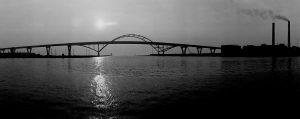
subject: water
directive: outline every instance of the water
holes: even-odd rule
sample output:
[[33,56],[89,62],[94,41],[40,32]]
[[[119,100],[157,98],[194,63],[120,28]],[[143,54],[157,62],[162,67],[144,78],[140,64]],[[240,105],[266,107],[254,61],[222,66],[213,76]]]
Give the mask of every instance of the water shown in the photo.
[[251,114],[265,113],[265,109],[275,111],[292,109],[287,106],[298,107],[300,105],[298,100],[300,85],[300,58],[233,58],[211,57],[161,57],[139,56],[133,56],[131,57],[113,57],[70,59],[0,59],[0,100],[1,116],[7,116],[10,118],[85,118],[89,119],[104,118],[162,118],[177,117],[185,118],[193,116],[202,117],[202,115],[214,115],[222,113],[229,115],[238,113]]

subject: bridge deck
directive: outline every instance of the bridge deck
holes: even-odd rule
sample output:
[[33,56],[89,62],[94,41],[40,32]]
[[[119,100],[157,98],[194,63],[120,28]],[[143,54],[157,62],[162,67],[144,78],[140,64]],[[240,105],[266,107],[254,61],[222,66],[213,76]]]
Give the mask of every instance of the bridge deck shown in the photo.
[[51,46],[49,47],[58,46],[65,46],[69,45],[74,46],[93,45],[102,44],[134,44],[151,45],[165,45],[177,47],[190,47],[203,48],[220,49],[222,48],[218,47],[208,46],[197,45],[183,44],[175,43],[157,42],[153,42],[135,41],[100,41],[96,42],[81,42],[69,43],[51,44],[40,45],[24,46],[16,47],[0,48],[0,50],[15,49],[31,48],[46,47]]

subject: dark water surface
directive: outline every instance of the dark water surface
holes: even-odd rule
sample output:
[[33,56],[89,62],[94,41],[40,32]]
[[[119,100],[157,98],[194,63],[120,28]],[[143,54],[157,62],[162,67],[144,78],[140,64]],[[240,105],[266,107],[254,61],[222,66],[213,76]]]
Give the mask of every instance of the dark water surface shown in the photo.
[[1,117],[18,118],[84,118],[88,119],[107,118],[183,118],[222,115],[220,116],[242,114],[242,116],[263,114],[267,115],[270,114],[275,115],[284,111],[291,113],[298,112],[300,107],[300,58],[232,58],[210,57],[163,57],[133,56],[131,57],[113,57],[70,59],[0,59],[0,99]]

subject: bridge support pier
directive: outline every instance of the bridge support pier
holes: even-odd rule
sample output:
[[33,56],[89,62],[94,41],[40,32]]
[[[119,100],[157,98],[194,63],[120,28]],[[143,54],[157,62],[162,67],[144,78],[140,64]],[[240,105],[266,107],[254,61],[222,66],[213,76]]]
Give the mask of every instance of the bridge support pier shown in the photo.
[[164,56],[165,53],[164,47],[165,47],[163,44],[162,47],[159,47],[160,53],[161,51]]
[[68,56],[71,56],[72,50],[72,46],[71,45],[67,45],[68,51]]
[[202,52],[202,48],[198,48],[197,47],[198,55],[201,55]]
[[158,55],[162,54],[161,53],[161,49],[160,45],[157,45],[156,49],[154,50],[156,50]]
[[181,48],[182,52],[182,55],[186,55],[187,46],[186,48],[186,46],[182,46]]
[[211,54],[215,54],[216,49],[212,48],[209,50],[211,50]]
[[97,52],[98,58],[100,55],[100,47],[98,43],[97,46],[98,44],[98,48]]
[[48,56],[50,56],[51,48],[50,46],[46,46],[47,57]]
[[165,46],[163,45],[161,46],[157,45],[157,50],[156,48],[157,54],[161,55],[160,54],[162,53],[164,56],[165,52]]
[[100,54],[100,51],[97,51],[97,55],[99,58]]
[[31,54],[32,48],[25,48],[27,49],[27,53],[30,54]]
[[11,54],[15,54],[15,50],[17,49],[14,48],[10,48],[10,52]]

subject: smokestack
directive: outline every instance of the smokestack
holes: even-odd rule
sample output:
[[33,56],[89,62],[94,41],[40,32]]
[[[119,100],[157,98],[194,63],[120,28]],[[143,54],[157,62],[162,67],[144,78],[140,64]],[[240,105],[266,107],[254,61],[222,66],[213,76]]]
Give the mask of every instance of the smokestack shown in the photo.
[[273,22],[272,25],[272,46],[275,46],[275,22]]
[[292,47],[291,46],[290,35],[290,21],[288,21],[288,48]]

